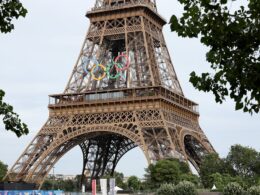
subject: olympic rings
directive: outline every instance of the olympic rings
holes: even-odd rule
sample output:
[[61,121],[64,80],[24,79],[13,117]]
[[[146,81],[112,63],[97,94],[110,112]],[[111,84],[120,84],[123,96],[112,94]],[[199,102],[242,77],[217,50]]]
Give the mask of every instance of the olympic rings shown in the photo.
[[83,64],[83,69],[87,75],[88,73],[87,66],[85,65],[90,64],[91,60],[92,61],[94,62],[94,66],[95,65],[100,63],[94,58],[86,58],[86,62],[84,63]]
[[[89,58],[85,58],[85,61],[82,66],[83,66],[83,69],[86,74],[86,75],[90,74],[92,79],[98,81],[102,80],[103,79],[107,76],[108,79],[118,79],[120,76],[125,79],[124,72],[125,71],[129,68],[130,64],[130,62],[129,57],[125,54],[121,54],[117,56],[114,61],[111,60],[106,66],[98,62],[98,60],[94,57]],[[125,66],[118,62],[121,58],[124,58],[126,63]],[[98,72],[99,70],[99,76],[97,76],[96,72]],[[114,73],[112,73],[112,71],[117,71]],[[87,70],[87,66],[91,68],[89,68]],[[102,75],[101,73],[102,71]]]
[[115,65],[114,63],[109,63],[107,66],[106,71],[106,75],[107,73],[108,78],[114,79],[118,79],[120,76],[121,75],[119,71],[118,71],[116,75],[113,76],[110,72],[113,68]]
[[126,65],[124,68],[120,67],[122,68],[118,68],[117,66],[115,66],[118,72],[119,71],[123,71],[128,69],[130,64],[130,62],[128,56],[124,54],[122,54],[118,56],[115,58],[115,64],[117,64],[117,61],[122,57],[124,57],[126,60]]
[[[92,67],[91,72],[92,78],[97,81],[102,80],[106,75],[106,67],[104,65],[100,64],[96,64]],[[104,71],[103,75],[99,76],[101,77],[97,77],[94,75],[94,71],[97,67],[101,67]]]

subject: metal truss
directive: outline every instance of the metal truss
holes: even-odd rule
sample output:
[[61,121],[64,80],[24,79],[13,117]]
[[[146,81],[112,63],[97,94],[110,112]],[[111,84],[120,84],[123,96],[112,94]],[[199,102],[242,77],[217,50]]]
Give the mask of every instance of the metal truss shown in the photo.
[[[212,146],[198,124],[199,114],[197,110],[197,104],[186,98],[184,96],[175,71],[162,33],[162,29],[166,22],[157,12],[155,1],[147,0],[96,0],[95,7],[86,14],[91,23],[80,54],[66,88],[63,94],[50,96],[49,111],[49,118],[45,124],[7,174],[5,178],[6,181],[35,183],[40,187],[53,166],[70,150],[79,145],[83,155],[83,166],[82,175],[92,178],[99,178],[105,175],[112,175],[118,162],[127,152],[136,147],[140,147],[149,164],[165,158],[177,158],[184,161],[191,162],[198,171],[201,163],[202,158],[205,154],[215,152]],[[119,54],[128,55],[130,64],[128,69],[115,80],[108,77],[103,77],[105,68],[99,64],[108,65]],[[114,66],[110,73],[114,76],[117,72]],[[124,59],[119,59],[118,63],[125,63]]]

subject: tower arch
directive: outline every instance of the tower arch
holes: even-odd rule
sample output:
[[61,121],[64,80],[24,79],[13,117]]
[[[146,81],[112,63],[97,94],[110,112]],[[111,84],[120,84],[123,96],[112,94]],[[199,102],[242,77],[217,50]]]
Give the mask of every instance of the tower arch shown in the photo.
[[[109,160],[113,160],[113,162],[109,165],[113,167],[103,167],[108,165],[106,161],[104,164],[96,170],[90,168],[89,171],[95,172],[96,171],[100,171],[102,168],[105,172],[96,175],[93,173],[92,178],[101,177],[104,173],[108,174],[112,173],[116,167],[116,165],[122,156],[132,149],[139,146],[144,153],[144,148],[139,137],[134,133],[122,127],[103,125],[98,125],[100,126],[81,127],[77,130],[69,133],[63,136],[56,135],[59,137],[55,142],[52,142],[36,162],[27,175],[23,180],[29,183],[36,183],[40,186],[51,169],[58,161],[65,154],[74,147],[78,145],[82,148],[82,144],[85,144],[92,141],[92,146],[96,147],[100,147],[100,149],[104,149],[97,144],[99,143],[93,143],[94,141],[98,141],[102,138],[104,139],[100,141],[107,140],[110,136],[110,140],[114,142],[119,142],[116,144],[122,144],[115,148],[119,151],[113,153],[118,156],[111,156]],[[111,144],[107,144],[109,145],[105,145],[105,150],[107,146],[111,148]],[[85,156],[85,160],[89,160],[88,157],[90,156]],[[97,153],[94,155],[98,155],[98,151],[94,151]],[[87,167],[87,162],[83,165]],[[97,159],[91,159],[95,161]],[[105,154],[108,155],[108,153]]]
[[193,165],[198,172],[199,172],[200,166],[204,155],[207,154],[214,152],[214,151],[207,141],[206,142],[205,136],[204,134],[200,135],[193,132],[186,132],[183,136],[182,138],[183,142],[183,146],[186,156],[187,160]]

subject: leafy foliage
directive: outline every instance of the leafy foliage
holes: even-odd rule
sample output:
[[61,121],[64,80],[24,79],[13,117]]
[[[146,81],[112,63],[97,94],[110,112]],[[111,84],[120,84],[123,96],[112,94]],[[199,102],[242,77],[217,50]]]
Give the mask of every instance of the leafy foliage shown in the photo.
[[115,171],[113,175],[113,178],[115,178],[116,184],[117,186],[123,189],[126,189],[127,187],[126,183],[124,183],[124,174],[119,172],[117,172]]
[[[14,19],[18,19],[20,16],[25,17],[27,13],[27,11],[19,0],[0,0],[0,33],[6,33],[10,32],[14,29],[13,20]],[[6,130],[10,130],[14,132],[19,138],[21,135],[28,134],[28,130],[27,126],[23,123],[22,123],[17,114],[13,112],[13,107],[3,102],[3,98],[5,94],[3,90],[0,89],[0,116],[3,115],[3,120]]]
[[18,137],[28,134],[29,131],[26,124],[22,123],[20,119],[19,118],[18,114],[15,113],[12,106],[2,101],[5,94],[4,91],[0,90],[0,116],[3,116],[3,121],[6,130],[9,130],[15,133]]
[[240,8],[234,11],[229,10],[229,2],[231,3],[235,0],[178,0],[184,7],[184,12],[181,18],[177,19],[176,15],[173,15],[170,22],[172,31],[177,32],[179,36],[184,37],[195,38],[200,37],[201,43],[210,48],[206,55],[207,60],[210,64],[214,74],[207,73],[203,73],[199,76],[194,72],[191,73],[190,82],[199,90],[206,92],[212,91],[215,96],[216,102],[222,103],[225,99],[228,96],[236,102],[236,110],[242,109],[246,112],[254,113],[258,113],[260,108],[260,19],[260,0],[248,0],[248,7],[240,6]]
[[0,3],[0,32],[5,33],[7,33],[13,30],[14,28],[13,22],[12,24],[13,19],[18,19],[20,16],[25,17],[27,13],[27,10],[23,7],[22,3],[18,0],[1,0]]
[[163,184],[168,183],[177,184],[181,181],[189,181],[195,184],[195,185],[199,185],[200,182],[198,177],[197,176],[192,174],[187,163],[185,162],[181,162],[177,159],[166,159],[162,160],[159,160],[154,166],[153,164],[149,165],[148,169],[146,169],[146,173],[145,178],[146,182],[144,184],[147,189],[152,189],[160,187]]
[[252,187],[248,189],[248,194],[251,195],[260,195],[260,186],[252,186]]
[[227,185],[224,189],[224,190],[223,194],[226,195],[243,195],[244,191],[242,187],[237,183],[231,183]]
[[135,191],[139,190],[141,186],[141,183],[139,179],[135,176],[132,176],[128,178],[127,183],[128,189]]
[[[71,179],[64,179],[53,177],[53,175],[52,175],[45,180],[41,188],[43,190],[55,190],[59,189],[64,191],[67,192],[79,192],[82,190],[81,181],[81,175],[76,175],[75,178]],[[84,179],[85,186],[87,184],[86,188],[88,191],[91,187],[91,184],[87,183]]]
[[235,182],[243,186],[245,186],[245,184],[242,178],[238,176],[232,176],[228,174],[224,174],[217,173],[210,175],[213,184],[216,186],[218,191],[223,191],[224,187],[228,185],[230,183],[231,183]]
[[238,176],[239,175],[247,184],[248,185],[256,185],[260,176],[260,153],[259,153],[255,150],[251,148],[245,147],[243,147],[239,145],[234,145],[236,146],[232,146],[227,158],[228,163],[232,166]]
[[176,185],[175,187],[175,185],[171,183],[172,184],[162,184],[159,188],[156,193],[156,195],[196,195],[197,193],[195,186],[193,183],[187,181],[183,181]]
[[240,146],[242,145],[236,145],[231,147],[231,150],[227,157],[227,160],[232,166],[238,174],[244,177],[253,177],[257,174],[260,174],[260,169],[259,171],[260,165],[260,157],[259,153],[255,150],[251,148]]
[[8,166],[6,165],[1,161],[0,162],[0,181],[2,181],[2,180],[6,174],[8,170]]
[[[153,188],[159,187],[161,184],[166,183],[170,183],[172,182],[176,184],[177,182],[178,184],[178,179],[180,175],[180,172],[177,166],[177,164],[168,160],[161,160],[163,161],[158,161],[154,166],[153,164],[149,165],[148,169],[151,175],[150,174],[150,178]],[[153,185],[154,184],[156,185]]]
[[177,186],[176,185],[174,191],[174,195],[194,195],[198,194],[196,190],[195,185],[193,183],[186,181],[182,181],[184,182],[180,182]]
[[255,185],[259,185],[260,175],[260,153],[253,149],[252,148],[244,147],[240,145],[233,145],[227,157],[223,159],[219,158],[217,154],[210,154],[204,157],[201,164],[200,174],[202,183],[206,188],[211,188],[215,184],[217,188],[221,190],[229,183],[234,182],[239,183],[242,187],[246,188]]
[[156,195],[170,195],[174,194],[175,187],[174,184],[162,184],[158,190],[157,189]]
[[81,190],[81,189],[78,184],[76,179],[60,180],[62,179],[55,180],[47,179],[49,180],[45,180],[45,182],[43,184],[41,189],[44,190],[58,189],[63,190],[66,192],[76,192]]
[[[221,179],[218,176],[220,175],[213,175],[217,173],[220,174],[232,174],[230,175],[234,176],[234,172],[231,166],[226,163],[224,159],[219,158],[219,157],[217,154],[213,153],[214,154],[209,154],[204,157],[200,168],[200,174],[202,183],[204,187],[208,188],[212,188],[216,181],[216,180],[223,180],[222,175],[221,175]],[[217,186],[218,187],[222,187],[222,182],[222,181],[218,183],[221,183],[221,185]]]
[[223,175],[222,175],[219,173],[215,173],[211,175],[210,174],[211,180],[211,185],[210,189],[214,183],[215,187],[216,185],[217,190],[222,190],[224,187],[226,183],[222,180],[225,180],[223,179]]
[[201,184],[199,176],[195,175],[191,173],[184,173],[186,174],[182,174],[180,178],[180,181],[187,181],[192,183],[197,186],[201,186],[199,185]]
[[48,190],[53,189],[54,185],[53,186],[53,181],[48,179],[46,180],[45,180],[41,188],[43,190]]

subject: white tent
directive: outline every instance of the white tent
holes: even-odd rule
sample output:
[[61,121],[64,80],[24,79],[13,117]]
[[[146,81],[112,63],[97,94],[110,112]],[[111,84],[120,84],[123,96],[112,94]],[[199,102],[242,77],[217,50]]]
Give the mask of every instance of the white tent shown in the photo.
[[119,186],[115,186],[114,190],[117,192],[118,191],[122,191],[124,189],[117,187]]
[[215,185],[213,185],[212,190],[216,190],[217,189]]

